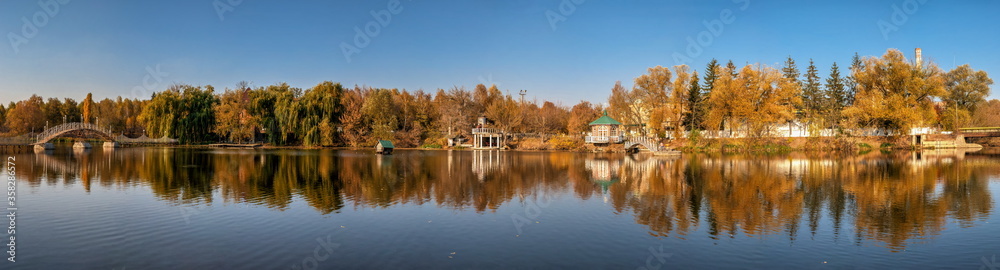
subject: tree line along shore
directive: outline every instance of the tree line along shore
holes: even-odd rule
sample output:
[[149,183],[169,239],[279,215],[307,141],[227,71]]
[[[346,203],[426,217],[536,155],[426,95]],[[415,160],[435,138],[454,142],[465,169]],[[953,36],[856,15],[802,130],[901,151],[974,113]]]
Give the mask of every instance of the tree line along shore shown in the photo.
[[[791,57],[777,67],[754,63],[739,67],[731,61],[723,65],[713,58],[701,73],[685,64],[669,68],[656,65],[637,77],[631,90],[615,82],[605,105],[583,101],[569,107],[552,101],[523,100],[501,90],[496,86],[477,85],[470,91],[461,86],[429,92],[356,86],[349,88],[328,80],[306,90],[283,83],[253,88],[246,81],[218,92],[213,86],[173,85],[147,99],[107,98],[96,101],[90,93],[80,102],[70,98],[45,98],[38,96],[0,106],[0,131],[5,137],[37,132],[58,124],[73,122],[93,123],[124,136],[172,137],[185,144],[262,142],[270,146],[336,147],[367,147],[379,140],[391,140],[400,148],[439,148],[448,146],[448,139],[469,134],[480,116],[490,119],[490,125],[511,134],[527,135],[506,142],[515,149],[588,149],[582,140],[591,122],[605,113],[621,122],[630,135],[665,138],[667,144],[688,149],[763,148],[823,148],[855,148],[862,144],[897,141],[912,128],[923,127],[950,130],[971,126],[1000,126],[1000,100],[986,100],[993,82],[986,72],[964,64],[946,72],[931,61],[907,60],[901,51],[890,48],[884,55],[864,57],[855,54],[845,76],[835,62],[824,80],[811,59],[803,73]],[[787,139],[774,134],[775,127],[793,122],[815,129],[837,130],[832,138]],[[851,131],[860,129],[879,129],[890,135],[884,139],[865,138]],[[703,135],[719,131],[740,132],[740,139],[709,139]],[[805,139],[813,143],[796,143]]]

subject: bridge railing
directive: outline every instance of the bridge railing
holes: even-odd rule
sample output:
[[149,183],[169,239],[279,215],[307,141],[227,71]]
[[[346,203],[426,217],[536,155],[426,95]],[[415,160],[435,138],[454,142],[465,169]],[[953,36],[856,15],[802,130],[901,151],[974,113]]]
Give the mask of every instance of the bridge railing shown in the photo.
[[1000,127],[976,127],[972,128],[959,128],[960,132],[965,133],[985,133],[996,132],[1000,132]]
[[660,140],[658,138],[644,137],[628,137],[626,140],[626,144],[632,143],[635,144],[642,145],[648,149],[652,151],[660,151],[662,150],[659,143]]
[[73,122],[75,123],[68,123],[55,126],[47,129],[35,136],[36,143],[41,143],[46,142],[50,140],[64,132],[72,130],[94,130],[108,135],[109,136],[113,136],[110,130],[102,128],[96,125],[87,123]]

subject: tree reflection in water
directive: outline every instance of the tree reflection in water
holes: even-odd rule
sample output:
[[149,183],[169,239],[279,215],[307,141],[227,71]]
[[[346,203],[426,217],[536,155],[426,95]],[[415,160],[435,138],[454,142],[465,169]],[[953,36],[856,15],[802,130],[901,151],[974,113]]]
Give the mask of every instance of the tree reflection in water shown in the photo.
[[949,220],[966,227],[988,217],[994,204],[987,184],[1000,173],[1000,167],[993,156],[946,152],[843,155],[824,153],[799,153],[778,156],[744,155],[686,155],[680,158],[664,158],[645,155],[589,154],[554,152],[444,151],[399,151],[390,157],[359,150],[268,150],[264,151],[154,148],[126,148],[122,149],[39,153],[25,159],[35,169],[18,171],[27,177],[29,185],[81,185],[87,193],[95,186],[106,189],[146,186],[161,200],[177,204],[207,204],[218,198],[225,202],[263,205],[280,211],[286,209],[299,198],[323,214],[336,213],[345,206],[383,208],[399,204],[427,204],[456,209],[490,213],[506,203],[543,194],[570,194],[585,200],[600,196],[616,213],[629,213],[653,235],[680,237],[702,230],[715,240],[726,237],[784,235],[794,242],[806,230],[812,238],[819,230],[822,221],[833,225],[828,229],[838,238],[844,234],[858,244],[869,240],[897,252],[913,241],[923,241],[938,234]]

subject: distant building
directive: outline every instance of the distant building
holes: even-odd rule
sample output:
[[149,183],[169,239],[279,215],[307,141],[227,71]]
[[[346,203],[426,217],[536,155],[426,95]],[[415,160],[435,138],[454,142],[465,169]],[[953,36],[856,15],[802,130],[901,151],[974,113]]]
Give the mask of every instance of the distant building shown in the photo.
[[606,111],[604,111],[603,116],[590,123],[591,132],[586,136],[585,141],[586,143],[599,144],[620,143],[624,142],[624,131],[620,122],[608,116]]
[[493,122],[484,116],[478,118],[478,120],[475,126],[472,130],[473,140],[473,149],[501,149],[505,147],[506,143],[506,132],[501,129],[493,127]]
[[376,153],[386,155],[391,155],[394,148],[394,146],[391,141],[385,140],[379,140],[376,146],[375,147]]
[[447,137],[447,146],[451,147],[455,147],[460,146],[467,141],[466,137],[460,134],[456,134]]

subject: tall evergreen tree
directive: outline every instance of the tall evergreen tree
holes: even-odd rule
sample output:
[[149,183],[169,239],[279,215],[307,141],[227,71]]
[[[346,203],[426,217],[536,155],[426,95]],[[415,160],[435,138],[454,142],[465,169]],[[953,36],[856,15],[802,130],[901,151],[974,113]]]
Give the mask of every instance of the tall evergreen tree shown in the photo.
[[700,129],[702,128],[704,110],[703,105],[703,98],[698,75],[695,70],[692,75],[692,80],[687,94],[686,105],[689,109],[684,117],[683,124],[688,127],[689,130]]
[[732,60],[729,60],[726,66],[726,67],[730,72],[731,76],[734,77],[738,76],[739,72],[739,71],[735,65]]
[[843,108],[850,105],[847,101],[852,97],[849,97],[845,84],[845,79],[841,77],[837,63],[835,61],[831,67],[829,78],[826,79],[825,91],[828,98],[829,98],[828,107],[833,114],[837,114],[839,115]]
[[703,92],[703,96],[706,96],[712,91],[714,82],[718,77],[717,70],[719,66],[717,59],[712,59],[707,65],[704,78],[704,83],[702,87]]
[[818,75],[818,71],[811,58],[807,68],[807,72],[805,75],[805,79],[802,85],[802,97],[807,113],[812,117],[816,117],[825,114],[826,97],[824,92],[822,91],[821,86],[820,78]]
[[855,53],[852,59],[852,63],[850,67],[850,74],[846,77],[845,84],[847,92],[845,96],[848,98],[845,101],[845,106],[849,106],[854,104],[855,98],[858,91],[858,84],[854,73],[860,72],[864,69],[864,65],[858,53]]
[[[799,79],[800,73],[794,60],[791,56],[788,56],[781,70],[782,76],[791,83],[796,84],[800,86],[800,88],[803,86]],[[795,107],[796,111],[796,118],[801,118],[806,116],[806,114],[802,112],[806,110],[805,106],[806,102],[802,102],[801,104]],[[799,97],[804,101],[805,101],[805,97]]]
[[784,64],[784,66],[781,70],[784,78],[792,80],[798,83],[800,74],[794,59],[793,59],[789,55]]

